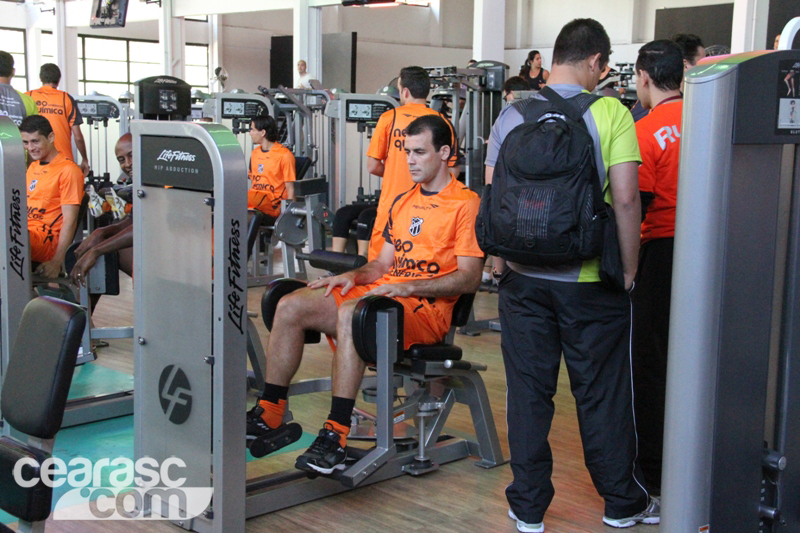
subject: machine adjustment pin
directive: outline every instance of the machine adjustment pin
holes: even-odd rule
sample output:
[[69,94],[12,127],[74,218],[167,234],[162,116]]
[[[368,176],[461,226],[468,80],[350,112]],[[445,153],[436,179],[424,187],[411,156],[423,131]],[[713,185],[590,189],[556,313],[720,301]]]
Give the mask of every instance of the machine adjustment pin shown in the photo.
[[137,190],[137,196],[138,198],[142,198],[146,196],[146,194],[144,190]]
[[204,357],[204,362],[205,362],[210,365],[213,365],[215,361],[213,356],[208,356]]
[[146,340],[142,337],[138,337],[137,340],[138,344],[140,345],[144,345],[146,344]]
[[214,206],[214,198],[212,197],[206,197],[204,200],[205,205],[212,207]]

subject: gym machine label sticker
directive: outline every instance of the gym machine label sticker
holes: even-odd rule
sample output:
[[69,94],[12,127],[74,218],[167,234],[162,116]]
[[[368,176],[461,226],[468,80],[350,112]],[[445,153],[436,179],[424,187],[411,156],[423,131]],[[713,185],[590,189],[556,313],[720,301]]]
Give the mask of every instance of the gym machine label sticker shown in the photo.
[[163,370],[159,379],[159,392],[161,407],[169,421],[177,425],[183,424],[189,417],[192,407],[192,398],[190,382],[184,371],[174,365],[169,365]]
[[11,270],[17,274],[21,280],[25,281],[25,259],[27,255],[24,244],[19,240],[22,234],[21,193],[20,189],[12,189],[12,200],[10,206],[11,215],[9,229],[9,238],[10,246],[8,250],[9,264]]
[[777,131],[775,133],[796,135],[800,134],[800,61],[792,60],[784,60],[779,62],[779,73],[777,83],[777,96],[779,104],[778,111]]
[[228,301],[228,318],[237,329],[240,334],[244,334],[243,329],[243,319],[245,315],[244,294],[244,289],[241,283],[242,273],[242,267],[240,237],[240,221],[235,219],[231,219],[231,229],[227,244],[227,259],[228,263],[227,272],[227,280],[229,291],[227,299]]
[[207,192],[213,191],[213,172],[210,158],[207,151],[200,141],[186,137],[145,136],[141,138],[142,159],[143,163],[142,183],[146,185],[162,187],[166,186],[183,189]]

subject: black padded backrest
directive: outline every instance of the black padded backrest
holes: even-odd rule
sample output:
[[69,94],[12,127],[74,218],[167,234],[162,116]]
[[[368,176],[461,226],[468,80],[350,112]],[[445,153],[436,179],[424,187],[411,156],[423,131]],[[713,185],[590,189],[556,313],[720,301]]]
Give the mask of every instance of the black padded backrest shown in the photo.
[[4,417],[11,426],[25,434],[43,439],[52,439],[60,428],[80,344],[86,321],[86,314],[79,306],[54,298],[40,297],[34,299],[25,307],[15,342],[12,348],[0,398],[0,406]]
[[296,180],[302,180],[311,165],[311,158],[299,156],[301,157],[295,157],[295,162]]
[[475,296],[475,293],[467,293],[460,296],[454,306],[452,313],[452,320],[451,327],[462,327],[466,325],[469,320]]

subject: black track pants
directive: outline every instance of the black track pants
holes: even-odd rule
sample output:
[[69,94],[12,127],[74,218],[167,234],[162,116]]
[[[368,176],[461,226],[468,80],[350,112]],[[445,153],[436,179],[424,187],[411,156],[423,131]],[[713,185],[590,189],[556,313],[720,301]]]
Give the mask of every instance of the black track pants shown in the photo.
[[669,322],[674,238],[664,238],[646,242],[641,248],[636,286],[631,296],[633,303],[633,354],[634,402],[638,425],[639,459],[647,490],[660,495],[662,464]]
[[499,306],[502,329],[502,345],[507,381],[507,419],[513,481],[505,491],[511,508],[518,518],[528,523],[540,523],[555,493],[552,482],[552,455],[548,440],[554,409],[553,397],[556,391],[560,360],[563,351],[576,404],[585,462],[597,491],[605,499],[605,515],[611,518],[630,517],[647,507],[647,494],[640,484],[641,474],[635,476],[636,440],[631,391],[630,346],[631,305],[628,294],[608,291],[596,283],[578,283],[558,282],[532,278],[510,271],[501,280],[499,291]]

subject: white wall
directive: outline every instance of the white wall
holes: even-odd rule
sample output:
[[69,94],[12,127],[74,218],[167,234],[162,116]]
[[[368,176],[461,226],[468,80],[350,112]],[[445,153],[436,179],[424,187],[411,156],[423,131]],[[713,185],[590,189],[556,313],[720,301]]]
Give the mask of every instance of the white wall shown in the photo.
[[[265,30],[238,27],[225,24],[223,28],[222,65],[226,70],[229,76],[226,86],[226,91],[238,88],[252,93],[257,92],[258,85],[269,86],[270,53],[272,32]],[[212,72],[216,65],[211,65]]]
[[414,65],[421,66],[439,66],[456,65],[465,67],[471,56],[471,49],[465,48],[434,48],[430,47],[364,42],[359,41],[357,55],[357,67],[356,90],[360,93],[373,93],[398,75],[401,67]]

